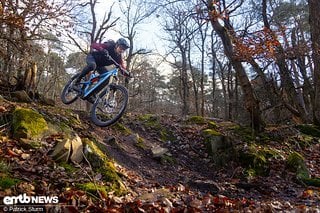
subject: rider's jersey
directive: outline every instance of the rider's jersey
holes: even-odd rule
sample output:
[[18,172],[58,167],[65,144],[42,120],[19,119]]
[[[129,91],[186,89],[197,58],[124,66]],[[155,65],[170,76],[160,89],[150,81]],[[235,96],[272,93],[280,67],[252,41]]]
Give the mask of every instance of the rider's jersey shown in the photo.
[[112,61],[105,55],[104,50],[106,50],[108,51],[110,56],[124,69],[125,69],[121,54],[116,53],[115,50],[116,43],[114,41],[110,40],[110,41],[103,43],[92,43],[91,46],[91,53],[95,59],[97,66],[108,66],[114,64],[113,61]]

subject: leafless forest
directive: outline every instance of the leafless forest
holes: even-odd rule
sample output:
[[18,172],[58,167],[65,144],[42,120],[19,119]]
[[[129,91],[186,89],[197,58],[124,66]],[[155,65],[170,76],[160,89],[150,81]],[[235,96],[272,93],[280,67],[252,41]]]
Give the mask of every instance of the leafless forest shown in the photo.
[[[65,83],[72,76],[66,70],[79,71],[85,64],[85,57],[91,42],[102,42],[109,39],[110,32],[116,32],[130,42],[130,48],[125,56],[127,67],[136,76],[127,86],[130,93],[130,112],[145,112],[162,114],[189,115],[199,115],[250,124],[256,131],[262,131],[266,124],[293,123],[307,123],[320,124],[320,57],[319,53],[320,31],[320,21],[318,17],[320,2],[316,0],[262,0],[258,1],[250,0],[168,0],[158,1],[128,0],[116,1],[110,6],[105,6],[104,14],[98,13],[103,5],[96,0],[84,0],[80,1],[66,0],[55,1],[51,0],[14,0],[10,1],[0,0],[0,91],[4,96],[16,91],[25,90],[35,102],[41,96],[51,99],[60,104],[60,93]],[[150,46],[140,36],[145,27],[152,28],[149,23],[157,23],[161,28],[155,33],[159,42],[164,44],[161,52]],[[78,108],[86,107],[84,102],[78,102],[72,106]]]

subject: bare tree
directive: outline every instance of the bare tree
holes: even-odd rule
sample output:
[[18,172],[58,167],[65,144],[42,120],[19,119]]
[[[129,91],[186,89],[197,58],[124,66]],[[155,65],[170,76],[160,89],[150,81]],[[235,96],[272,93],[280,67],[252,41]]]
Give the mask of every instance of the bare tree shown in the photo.
[[188,54],[190,50],[190,44],[193,31],[190,26],[194,23],[191,20],[190,14],[184,4],[179,5],[172,5],[166,8],[166,12],[167,16],[165,20],[165,24],[164,28],[169,36],[169,40],[172,45],[170,53],[175,58],[175,62],[173,64],[175,69],[179,74],[181,86],[180,87],[180,95],[182,103],[182,115],[184,116],[189,113],[189,100],[190,96],[189,85],[189,79],[188,72],[190,65],[188,65]]
[[309,16],[309,21],[311,29],[312,51],[313,49],[312,55],[314,66],[313,74],[315,93],[314,101],[313,106],[313,121],[316,125],[320,126],[320,21],[318,17],[318,13],[320,9],[320,2],[317,0],[308,0],[310,17]]
[[200,106],[201,111],[201,115],[204,116],[204,112],[205,94],[204,82],[205,72],[204,74],[205,68],[205,55],[206,47],[205,49],[206,40],[208,32],[209,26],[208,22],[196,16],[195,19],[196,23],[198,27],[197,34],[199,33],[200,35],[200,44],[197,43],[199,42],[195,42],[195,46],[199,49],[201,57],[201,64],[200,62],[201,70],[201,78],[200,82],[201,96],[201,108]]
[[[115,18],[112,16],[112,12],[114,4],[108,9],[110,10],[105,12],[101,21],[99,21],[98,16],[96,9],[99,5],[98,0],[85,0],[84,2],[79,4],[77,8],[79,16],[75,15],[75,20],[76,30],[80,36],[77,38],[69,33],[68,36],[73,42],[82,52],[87,53],[89,50],[84,49],[79,40],[79,39],[84,38],[86,43],[102,42],[107,32],[114,27],[119,19],[119,17]],[[87,13],[82,13],[88,9],[89,14]]]
[[[141,63],[141,56],[145,56],[152,52],[144,48],[139,48],[136,42],[136,40],[139,35],[139,31],[142,30],[141,26],[146,23],[156,10],[157,8],[148,7],[150,6],[142,0],[125,0],[120,2],[120,10],[122,15],[120,31],[119,34],[124,38],[128,39],[130,47],[127,55],[126,60],[127,69],[132,72],[136,75],[139,70],[138,68]],[[131,90],[130,86],[126,80],[124,85]],[[130,83],[132,88],[138,82]]]
[[[221,39],[224,47],[225,53],[236,72],[237,78],[244,93],[245,107],[248,111],[250,115],[251,119],[251,124],[253,128],[257,131],[261,131],[264,127],[264,123],[262,119],[260,110],[259,103],[254,93],[252,86],[250,82],[243,66],[240,61],[235,55],[235,51],[230,34],[234,34],[234,30],[230,22],[230,14],[234,10],[228,10],[229,7],[224,0],[218,1],[208,0],[207,4],[210,21],[213,28]],[[235,11],[244,1],[241,0],[238,5],[233,6]],[[223,20],[225,26],[222,26],[219,21],[219,19]]]
[[[297,92],[288,68],[288,66],[286,62],[285,51],[283,47],[280,43],[281,42],[276,42],[277,46],[276,44],[275,62],[277,65],[279,69],[281,80],[283,87],[287,94],[289,103],[286,103],[287,108],[294,114],[302,119],[302,121],[307,122],[308,122],[308,115],[306,110],[304,106],[303,100],[299,98],[299,96]],[[267,2],[266,0],[262,0],[262,13],[263,21],[265,29],[267,29],[270,34],[271,37],[275,39],[275,41],[277,41],[276,35],[275,34],[271,28],[270,25],[267,14]]]
[[46,39],[44,35],[49,30],[55,33],[59,34],[58,29],[67,27],[67,23],[64,19],[72,9],[73,1],[63,1],[50,3],[46,0],[32,1],[31,0],[21,1],[16,0],[10,1],[0,0],[0,7],[2,12],[1,21],[1,28],[0,43],[5,47],[1,55],[4,62],[2,75],[0,76],[7,84],[14,84],[14,88],[18,90],[23,89],[30,91],[34,90],[37,72],[37,63],[32,57],[38,53],[31,51],[32,47],[36,45],[36,41]]

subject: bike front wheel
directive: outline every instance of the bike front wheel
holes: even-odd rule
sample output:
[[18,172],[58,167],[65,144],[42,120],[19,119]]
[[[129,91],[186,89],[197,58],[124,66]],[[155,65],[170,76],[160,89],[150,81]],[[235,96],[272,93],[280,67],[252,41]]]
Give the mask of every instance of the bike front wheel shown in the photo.
[[98,126],[103,127],[105,127],[113,124],[119,120],[124,113],[127,106],[128,100],[128,92],[126,88],[124,87],[125,86],[112,84],[107,86],[106,90],[103,91],[95,101],[91,109],[91,115],[90,115],[92,122]]

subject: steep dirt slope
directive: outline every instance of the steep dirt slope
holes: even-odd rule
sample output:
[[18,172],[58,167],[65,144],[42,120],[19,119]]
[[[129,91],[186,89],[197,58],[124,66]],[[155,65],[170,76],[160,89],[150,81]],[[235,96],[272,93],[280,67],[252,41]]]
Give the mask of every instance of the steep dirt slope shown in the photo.
[[[190,208],[201,209],[201,211],[218,208],[236,208],[243,209],[247,208],[271,210],[285,209],[290,210],[319,208],[319,188],[302,186],[297,180],[294,173],[287,170],[284,159],[271,159],[268,175],[250,177],[245,173],[245,169],[237,162],[229,162],[221,167],[214,164],[208,155],[201,132],[208,127],[207,124],[197,124],[184,121],[176,117],[160,116],[151,117],[154,123],[150,123],[150,116],[147,121],[140,115],[131,115],[123,119],[120,123],[130,129],[132,134],[127,134],[113,127],[104,129],[93,127],[94,131],[104,142],[111,157],[127,170],[133,172],[140,181],[130,186],[139,194],[150,192],[151,188],[172,187],[176,190],[180,187],[184,190],[182,194],[186,195],[191,194],[185,198],[178,197],[184,201],[188,200]],[[267,146],[280,150],[287,150],[285,140],[297,133],[296,129],[289,127],[279,127],[279,131],[271,128],[269,133],[281,140],[268,142]],[[298,145],[301,152],[305,154],[307,163],[312,167],[313,176],[319,176],[319,152],[311,153],[319,149],[319,142],[316,141],[303,149]],[[153,157],[152,149],[159,146],[168,149],[168,153],[161,158]],[[202,204],[203,200],[207,200],[206,194],[212,196],[210,202],[213,206]],[[137,145],[136,134],[143,139],[143,145]],[[229,135],[228,130],[223,128],[219,129]],[[166,130],[167,138],[162,136]],[[152,201],[157,201],[153,196]],[[234,137],[240,139],[239,135]]]

